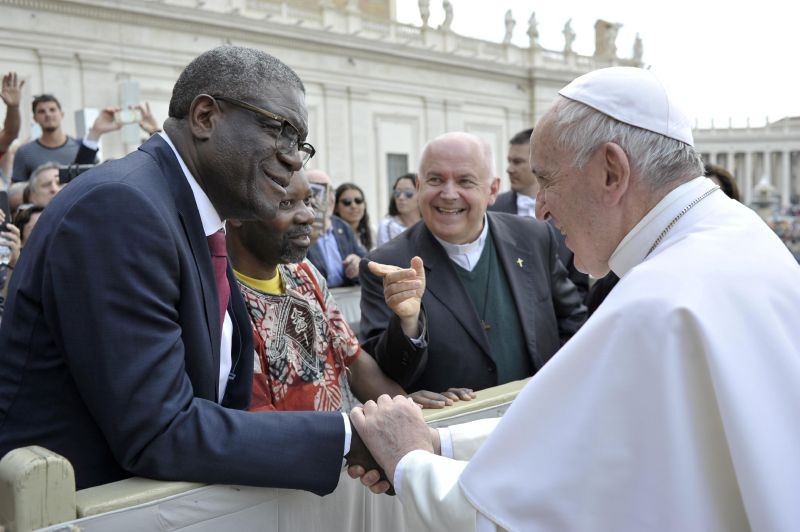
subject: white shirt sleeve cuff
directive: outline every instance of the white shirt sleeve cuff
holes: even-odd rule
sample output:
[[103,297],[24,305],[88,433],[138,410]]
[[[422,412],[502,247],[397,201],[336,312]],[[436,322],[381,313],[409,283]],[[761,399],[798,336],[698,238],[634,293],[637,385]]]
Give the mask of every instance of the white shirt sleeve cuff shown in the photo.
[[453,444],[450,430],[446,427],[437,429],[439,433],[440,440],[440,444],[441,456],[448,458],[454,458]]
[[346,467],[346,459],[345,457],[350,451],[352,436],[352,429],[350,423],[349,418],[347,413],[341,412],[343,419],[345,431],[344,440],[344,444],[343,459],[342,468]]
[[98,151],[99,147],[99,142],[85,138],[82,138],[81,141],[84,146],[92,150]]
[[420,333],[417,338],[409,338],[409,340],[417,349],[421,349],[427,347],[426,334],[427,336],[427,320],[422,318],[421,322]]

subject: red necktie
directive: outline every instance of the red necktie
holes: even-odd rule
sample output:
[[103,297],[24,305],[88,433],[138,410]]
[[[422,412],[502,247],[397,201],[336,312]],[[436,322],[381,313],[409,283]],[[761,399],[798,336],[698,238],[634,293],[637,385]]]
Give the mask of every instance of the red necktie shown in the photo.
[[226,311],[230,297],[230,286],[226,275],[227,265],[227,253],[225,241],[225,234],[223,230],[219,231],[207,237],[212,262],[219,301],[220,331],[223,324]]

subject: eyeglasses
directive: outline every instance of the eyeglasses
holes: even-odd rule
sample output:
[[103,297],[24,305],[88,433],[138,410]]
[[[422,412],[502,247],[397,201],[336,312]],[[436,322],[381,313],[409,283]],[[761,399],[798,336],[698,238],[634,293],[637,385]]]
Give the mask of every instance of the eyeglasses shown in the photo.
[[415,195],[415,191],[394,191],[393,194],[394,198],[399,199],[401,198],[410,199]]
[[264,116],[281,124],[280,132],[276,138],[276,148],[281,154],[291,155],[296,149],[300,155],[304,166],[315,154],[315,148],[309,143],[300,141],[300,134],[298,129],[286,118],[248,103],[233,98],[222,96],[212,96],[216,99],[224,101],[257,114]]
[[350,207],[354,202],[356,205],[360,205],[364,203],[364,199],[359,197],[357,197],[352,199],[348,198],[343,198],[339,200],[340,203],[346,207]]

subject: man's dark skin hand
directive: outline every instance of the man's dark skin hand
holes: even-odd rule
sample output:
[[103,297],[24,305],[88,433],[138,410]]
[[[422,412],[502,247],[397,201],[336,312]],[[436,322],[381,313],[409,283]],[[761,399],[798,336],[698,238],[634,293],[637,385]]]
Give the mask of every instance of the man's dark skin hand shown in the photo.
[[388,495],[395,495],[394,489],[384,472],[377,463],[359,435],[356,429],[351,425],[352,431],[350,451],[345,457],[348,468],[348,474],[353,478],[361,478],[361,482],[368,487],[373,493],[378,494],[385,493]]

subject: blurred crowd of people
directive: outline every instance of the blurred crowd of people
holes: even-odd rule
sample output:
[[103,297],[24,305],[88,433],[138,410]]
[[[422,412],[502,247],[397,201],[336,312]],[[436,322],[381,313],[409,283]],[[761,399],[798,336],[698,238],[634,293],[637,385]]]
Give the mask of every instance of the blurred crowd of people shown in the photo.
[[0,210],[0,249],[7,248],[0,256],[0,317],[1,321],[9,281],[23,247],[41,212],[66,183],[62,183],[62,175],[65,180],[74,175],[80,165],[93,165],[98,163],[99,140],[105,134],[119,129],[129,120],[135,120],[145,134],[152,135],[161,129],[147,102],[130,109],[127,115],[121,114],[122,109],[115,107],[103,108],[84,138],[76,139],[68,135],[63,129],[64,112],[58,99],[53,94],[42,94],[34,97],[31,103],[32,120],[41,131],[40,137],[27,141],[18,141],[21,123],[20,98],[24,83],[14,71],[3,75],[0,97],[5,105],[5,118],[0,135],[0,190],[3,204]]

